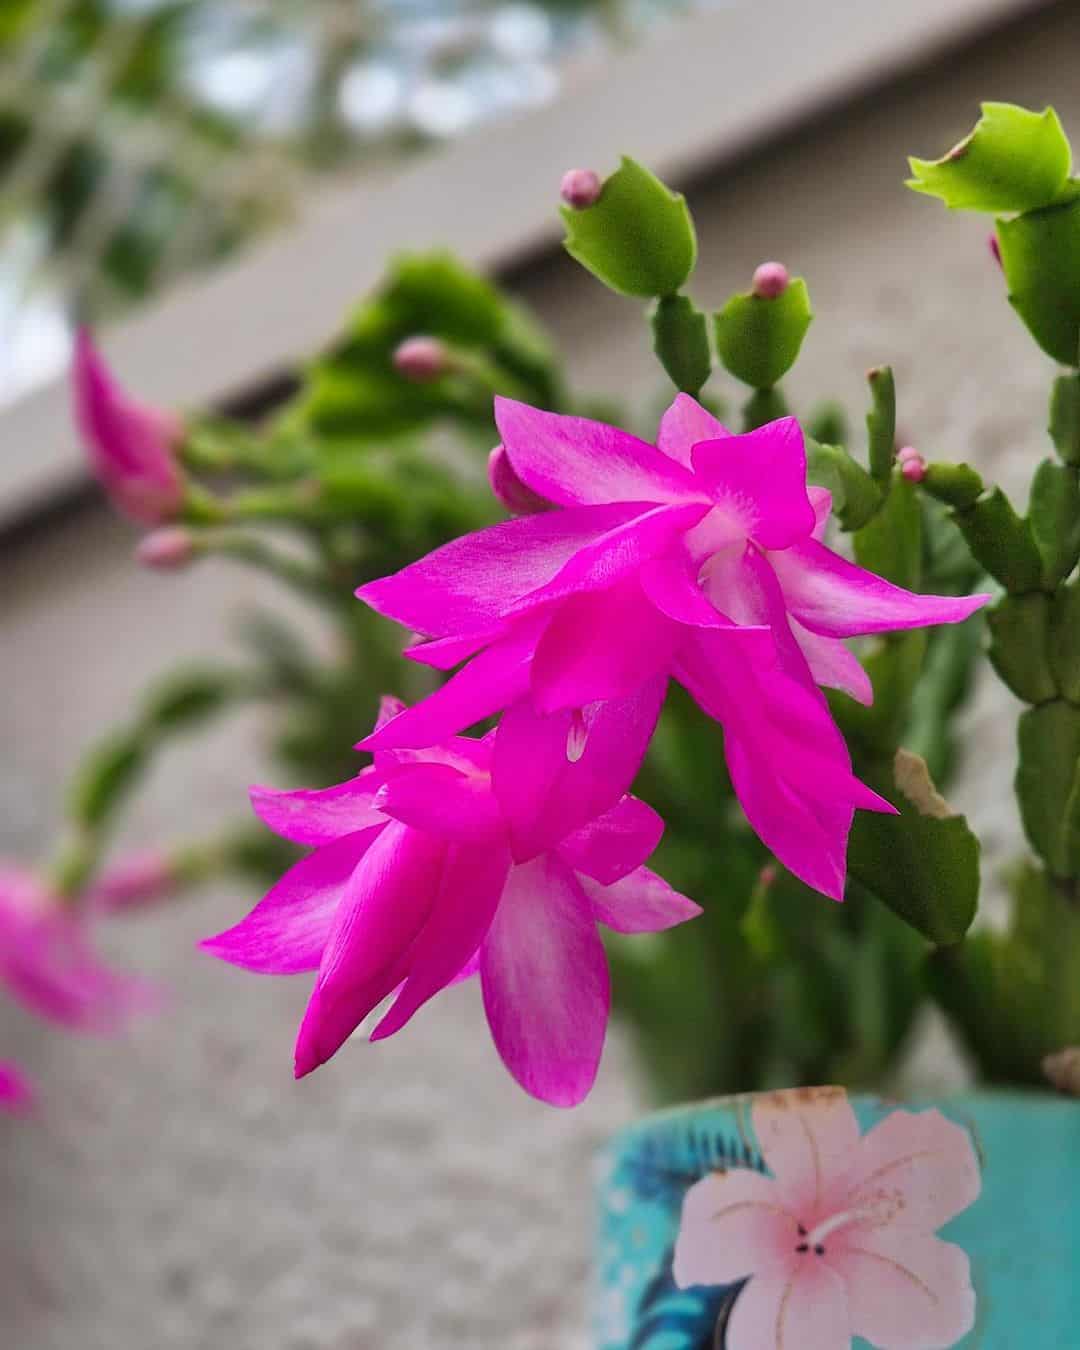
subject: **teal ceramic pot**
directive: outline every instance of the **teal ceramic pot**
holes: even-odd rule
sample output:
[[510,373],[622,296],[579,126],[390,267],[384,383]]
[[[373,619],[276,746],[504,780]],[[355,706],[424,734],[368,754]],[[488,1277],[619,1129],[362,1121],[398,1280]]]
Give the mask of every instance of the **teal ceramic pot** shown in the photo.
[[[982,1164],[982,1191],[977,1201],[940,1230],[940,1236],[962,1246],[970,1258],[977,1303],[975,1330],[955,1344],[969,1350],[1080,1350],[1080,1101],[1034,1094],[975,1094],[939,1102],[898,1103],[863,1097],[851,1099],[863,1133],[900,1105],[916,1111],[933,1105],[970,1131]],[[679,1290],[672,1275],[673,1251],[686,1191],[711,1172],[747,1167],[766,1170],[751,1122],[752,1096],[727,1098],[657,1114],[624,1130],[603,1150],[598,1161],[599,1212],[593,1304],[595,1350],[728,1350],[723,1329],[742,1285]],[[851,1344],[864,1350],[868,1343],[857,1339]]]

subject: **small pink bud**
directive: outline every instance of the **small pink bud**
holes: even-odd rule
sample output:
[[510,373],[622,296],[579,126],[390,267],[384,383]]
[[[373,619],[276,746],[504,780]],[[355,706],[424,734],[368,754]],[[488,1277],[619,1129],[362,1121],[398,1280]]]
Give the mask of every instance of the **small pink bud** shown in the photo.
[[142,565],[156,570],[167,571],[177,570],[187,565],[195,555],[194,538],[190,530],[182,526],[165,526],[150,532],[141,539],[135,549],[135,559]]
[[597,173],[588,169],[571,169],[565,173],[561,181],[560,192],[561,198],[567,205],[576,210],[584,209],[593,206],[599,198],[602,190],[602,183]]
[[790,276],[784,264],[776,261],[767,261],[758,266],[753,275],[752,284],[752,294],[759,298],[772,300],[781,296],[787,289],[790,283]]
[[448,362],[445,345],[438,339],[430,336],[413,336],[402,341],[393,352],[393,365],[397,372],[407,379],[419,383],[429,382],[440,377],[447,370]]
[[896,457],[898,463],[902,465],[909,460],[919,458],[919,451],[914,447],[909,445],[901,448],[897,453]]
[[1003,263],[999,241],[996,233],[991,233],[988,237],[988,246],[991,255],[999,267],[1003,269]]
[[183,478],[174,453],[184,434],[181,422],[165,410],[144,406],[129,397],[113,378],[86,328],[76,334],[72,373],[75,418],[92,469],[119,510],[144,525],[158,525],[178,516],[185,496]]
[[0,1110],[12,1115],[27,1116],[32,1114],[35,1106],[35,1093],[32,1083],[18,1066],[10,1062],[0,1062]]
[[498,444],[490,453],[488,464],[488,476],[492,492],[511,514],[518,516],[532,514],[549,509],[551,505],[531,489],[519,478],[504,447]]
[[141,908],[162,898],[171,890],[175,879],[168,857],[158,849],[149,849],[120,859],[104,869],[96,881],[88,888],[85,898],[88,905],[94,910],[111,913]]
[[909,457],[900,460],[902,476],[909,482],[918,483],[924,479],[927,471],[927,466],[923,457],[917,452],[913,452]]
[[767,889],[776,883],[778,873],[775,864],[771,863],[767,863],[761,867],[758,879],[758,885],[764,889]]

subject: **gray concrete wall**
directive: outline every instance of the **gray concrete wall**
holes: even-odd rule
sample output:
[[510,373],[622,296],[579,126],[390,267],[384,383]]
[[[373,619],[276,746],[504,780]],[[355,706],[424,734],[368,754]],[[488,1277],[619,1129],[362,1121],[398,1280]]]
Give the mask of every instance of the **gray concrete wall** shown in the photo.
[[[74,1042],[3,1007],[0,1048],[36,1069],[46,1101],[40,1125],[0,1124],[0,1347],[13,1350],[393,1350],[568,1350],[585,1345],[583,1293],[587,1262],[589,1156],[596,1142],[638,1108],[629,1056],[613,1037],[594,1097],[572,1115],[545,1109],[525,1098],[503,1073],[487,1040],[475,989],[453,990],[388,1045],[348,1047],[329,1067],[297,1087],[288,1075],[291,1043],[306,983],[248,978],[195,955],[194,940],[244,912],[252,896],[216,892],[117,929],[115,951],[171,986],[172,1009],[120,1043]],[[696,187],[692,194],[703,242],[697,297],[715,305],[765,257],[780,257],[809,278],[818,315],[791,390],[800,399],[825,391],[845,397],[861,416],[863,370],[886,359],[896,367],[905,435],[929,452],[967,458],[1015,489],[1041,453],[1050,368],[1012,318],[978,218],[954,217],[903,190],[904,152],[936,153],[970,126],[980,96],[1056,105],[1080,137],[1080,14],[1059,14],[928,73]],[[88,509],[6,548],[0,602],[0,852],[35,856],[48,839],[65,770],[75,754],[174,656],[221,652],[237,609],[267,590],[247,575],[209,566],[174,582],[137,572],[128,562],[131,534],[102,510]],[[645,331],[634,310],[556,259],[540,263],[516,283],[563,340],[581,384],[650,400],[656,383]],[[133,837],[192,831],[234,809],[260,765],[257,719],[170,757],[132,819]],[[985,690],[970,718],[970,768],[955,795],[988,835],[991,865],[1018,839],[1006,789],[1014,708]]]

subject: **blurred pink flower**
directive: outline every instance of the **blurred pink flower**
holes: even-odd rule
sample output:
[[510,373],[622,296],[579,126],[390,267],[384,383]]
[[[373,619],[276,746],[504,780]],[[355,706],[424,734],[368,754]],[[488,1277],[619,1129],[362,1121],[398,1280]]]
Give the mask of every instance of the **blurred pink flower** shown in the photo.
[[82,898],[90,912],[109,913],[124,912],[145,907],[168,895],[175,883],[174,870],[167,854],[157,848],[149,848],[119,857],[106,865],[86,890]]
[[35,1100],[34,1090],[30,1081],[18,1066],[8,1061],[0,1061],[0,1112],[16,1115],[26,1115],[32,1111]]
[[109,1034],[119,1031],[133,1014],[150,1009],[157,1002],[152,987],[141,979],[106,967],[92,946],[86,914],[54,894],[34,875],[7,865],[0,865],[0,980],[12,998],[37,1015],[74,1030]]
[[117,508],[143,525],[154,526],[177,517],[183,504],[184,484],[174,451],[183,434],[179,420],[164,411],[142,405],[129,398],[112,377],[88,330],[83,328],[76,335],[72,374],[75,417],[92,468]]
[[469,660],[446,686],[363,742],[365,748],[422,747],[521,701],[534,721],[530,735],[566,739],[562,720],[600,702],[637,697],[673,674],[725,728],[728,765],[748,819],[768,846],[797,876],[837,899],[843,895],[846,841],[855,808],[893,809],[851,776],[850,759],[817,685],[836,686],[866,704],[873,698],[868,676],[842,640],[851,635],[963,620],[988,598],[915,595],[851,564],[821,542],[832,501],[825,490],[807,487],[804,443],[798,424],[790,417],[736,437],[692,399],[680,394],[664,416],[655,447],[606,424],[545,413],[505,399],[496,400],[496,416],[509,466],[524,488],[561,509],[510,521],[459,539],[396,574],[363,586],[357,594],[378,611],[433,639],[407,654],[443,670]]
[[727,1329],[728,1350],[847,1350],[856,1335],[888,1350],[941,1350],[958,1342],[973,1326],[975,1301],[966,1253],[934,1235],[937,1229],[977,1200],[981,1187],[980,1168],[968,1132],[936,1111],[895,1111],[861,1137],[854,1113],[842,1088],[808,1088],[758,1096],[752,1108],[753,1129],[771,1176],[749,1169],[722,1170],[698,1182],[686,1194],[674,1257],[674,1276],[679,1287],[729,1284],[751,1277],[735,1299]]
[[[383,751],[355,779],[323,790],[282,792],[253,789],[254,809],[276,834],[315,850],[289,870],[239,925],[201,945],[219,958],[254,971],[275,974],[319,971],[297,1039],[295,1069],[299,1078],[330,1058],[372,1010],[393,992],[397,997],[371,1033],[375,1041],[399,1031],[422,1005],[447,986],[478,973],[493,1041],[511,1074],[530,1094],[557,1106],[574,1106],[586,1096],[597,1073],[609,1010],[609,976],[597,923],[628,933],[662,930],[696,916],[701,910],[642,865],[658,842],[664,825],[653,810],[633,797],[619,797],[597,820],[596,802],[609,799],[604,779],[606,748],[619,732],[623,714],[600,712],[588,738],[596,747],[571,764],[564,756],[552,806],[562,833],[556,845],[515,857],[511,829],[492,788],[492,775],[510,771],[491,736],[481,741],[458,737],[423,752]],[[534,767],[525,759],[512,767],[516,778],[529,779]]]

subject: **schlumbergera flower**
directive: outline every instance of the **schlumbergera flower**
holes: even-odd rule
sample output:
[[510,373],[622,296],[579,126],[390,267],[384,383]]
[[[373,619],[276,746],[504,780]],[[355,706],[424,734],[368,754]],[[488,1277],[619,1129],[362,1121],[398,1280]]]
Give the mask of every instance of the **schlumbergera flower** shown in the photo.
[[12,998],[37,1015],[73,1030],[106,1034],[120,1031],[133,1015],[151,1008],[157,1003],[152,987],[140,978],[110,969],[95,951],[86,914],[65,901],[31,873],[0,864],[0,981]]
[[[808,884],[839,900],[844,892],[846,842],[855,808],[894,809],[852,776],[849,754],[817,686],[835,686],[865,704],[873,698],[868,676],[843,641],[850,636],[963,620],[989,597],[929,597],[908,592],[846,561],[822,542],[832,501],[827,491],[807,486],[803,433],[788,417],[745,435],[732,435],[692,398],[680,394],[662,419],[656,446],[602,423],[542,412],[507,399],[496,400],[496,417],[509,470],[523,487],[558,509],[509,521],[450,543],[399,573],[363,586],[357,594],[377,611],[432,639],[406,654],[442,670],[469,661],[443,688],[369,737],[365,748],[417,748],[454,733],[501,708],[513,709],[499,736],[554,766],[560,739],[571,754],[587,734],[591,711],[608,700],[647,698],[659,712],[667,679],[673,675],[723,728],[732,783],[751,824],[777,857]],[[643,724],[625,763],[636,770],[653,729]],[[614,769],[608,783],[612,802],[630,785]],[[522,792],[496,775],[496,791]]]
[[174,452],[182,434],[180,422],[169,413],[137,403],[117,385],[86,328],[76,334],[72,374],[75,418],[93,471],[118,509],[139,523],[154,526],[175,518],[184,502],[184,485]]
[[726,1333],[727,1350],[848,1350],[855,1335],[888,1350],[946,1350],[972,1329],[975,1305],[967,1257],[961,1248],[935,1236],[936,1230],[976,1201],[981,1189],[980,1167],[968,1132],[936,1111],[894,1111],[863,1136],[843,1088],[809,1088],[775,1093],[755,1098],[751,1121],[770,1176],[747,1168],[717,1172],[696,1183],[686,1194],[674,1257],[674,1275],[678,1286],[724,1285],[750,1278],[735,1298]]
[[[627,795],[601,815],[595,802],[606,799],[607,764],[623,755],[621,729],[655,710],[630,706],[607,709],[595,717],[587,744],[573,765],[563,756],[557,783],[538,828],[545,842],[524,859],[511,853],[511,824],[491,785],[501,766],[499,740],[456,737],[422,752],[388,751],[347,782],[320,791],[252,791],[254,810],[279,836],[315,850],[290,869],[241,924],[202,945],[213,954],[245,969],[272,974],[319,971],[296,1043],[295,1071],[299,1078],[325,1062],[388,995],[397,994],[370,1037],[378,1041],[401,1029],[424,1003],[449,985],[478,974],[493,1040],[509,1071],[529,1093],[557,1106],[581,1102],[594,1082],[609,1011],[609,976],[598,923],[624,933],[659,931],[697,915],[700,909],[642,865],[658,843],[664,825],[651,807]],[[515,780],[526,780],[534,768],[527,760],[512,766]],[[398,714],[401,704],[387,700],[386,714]]]

